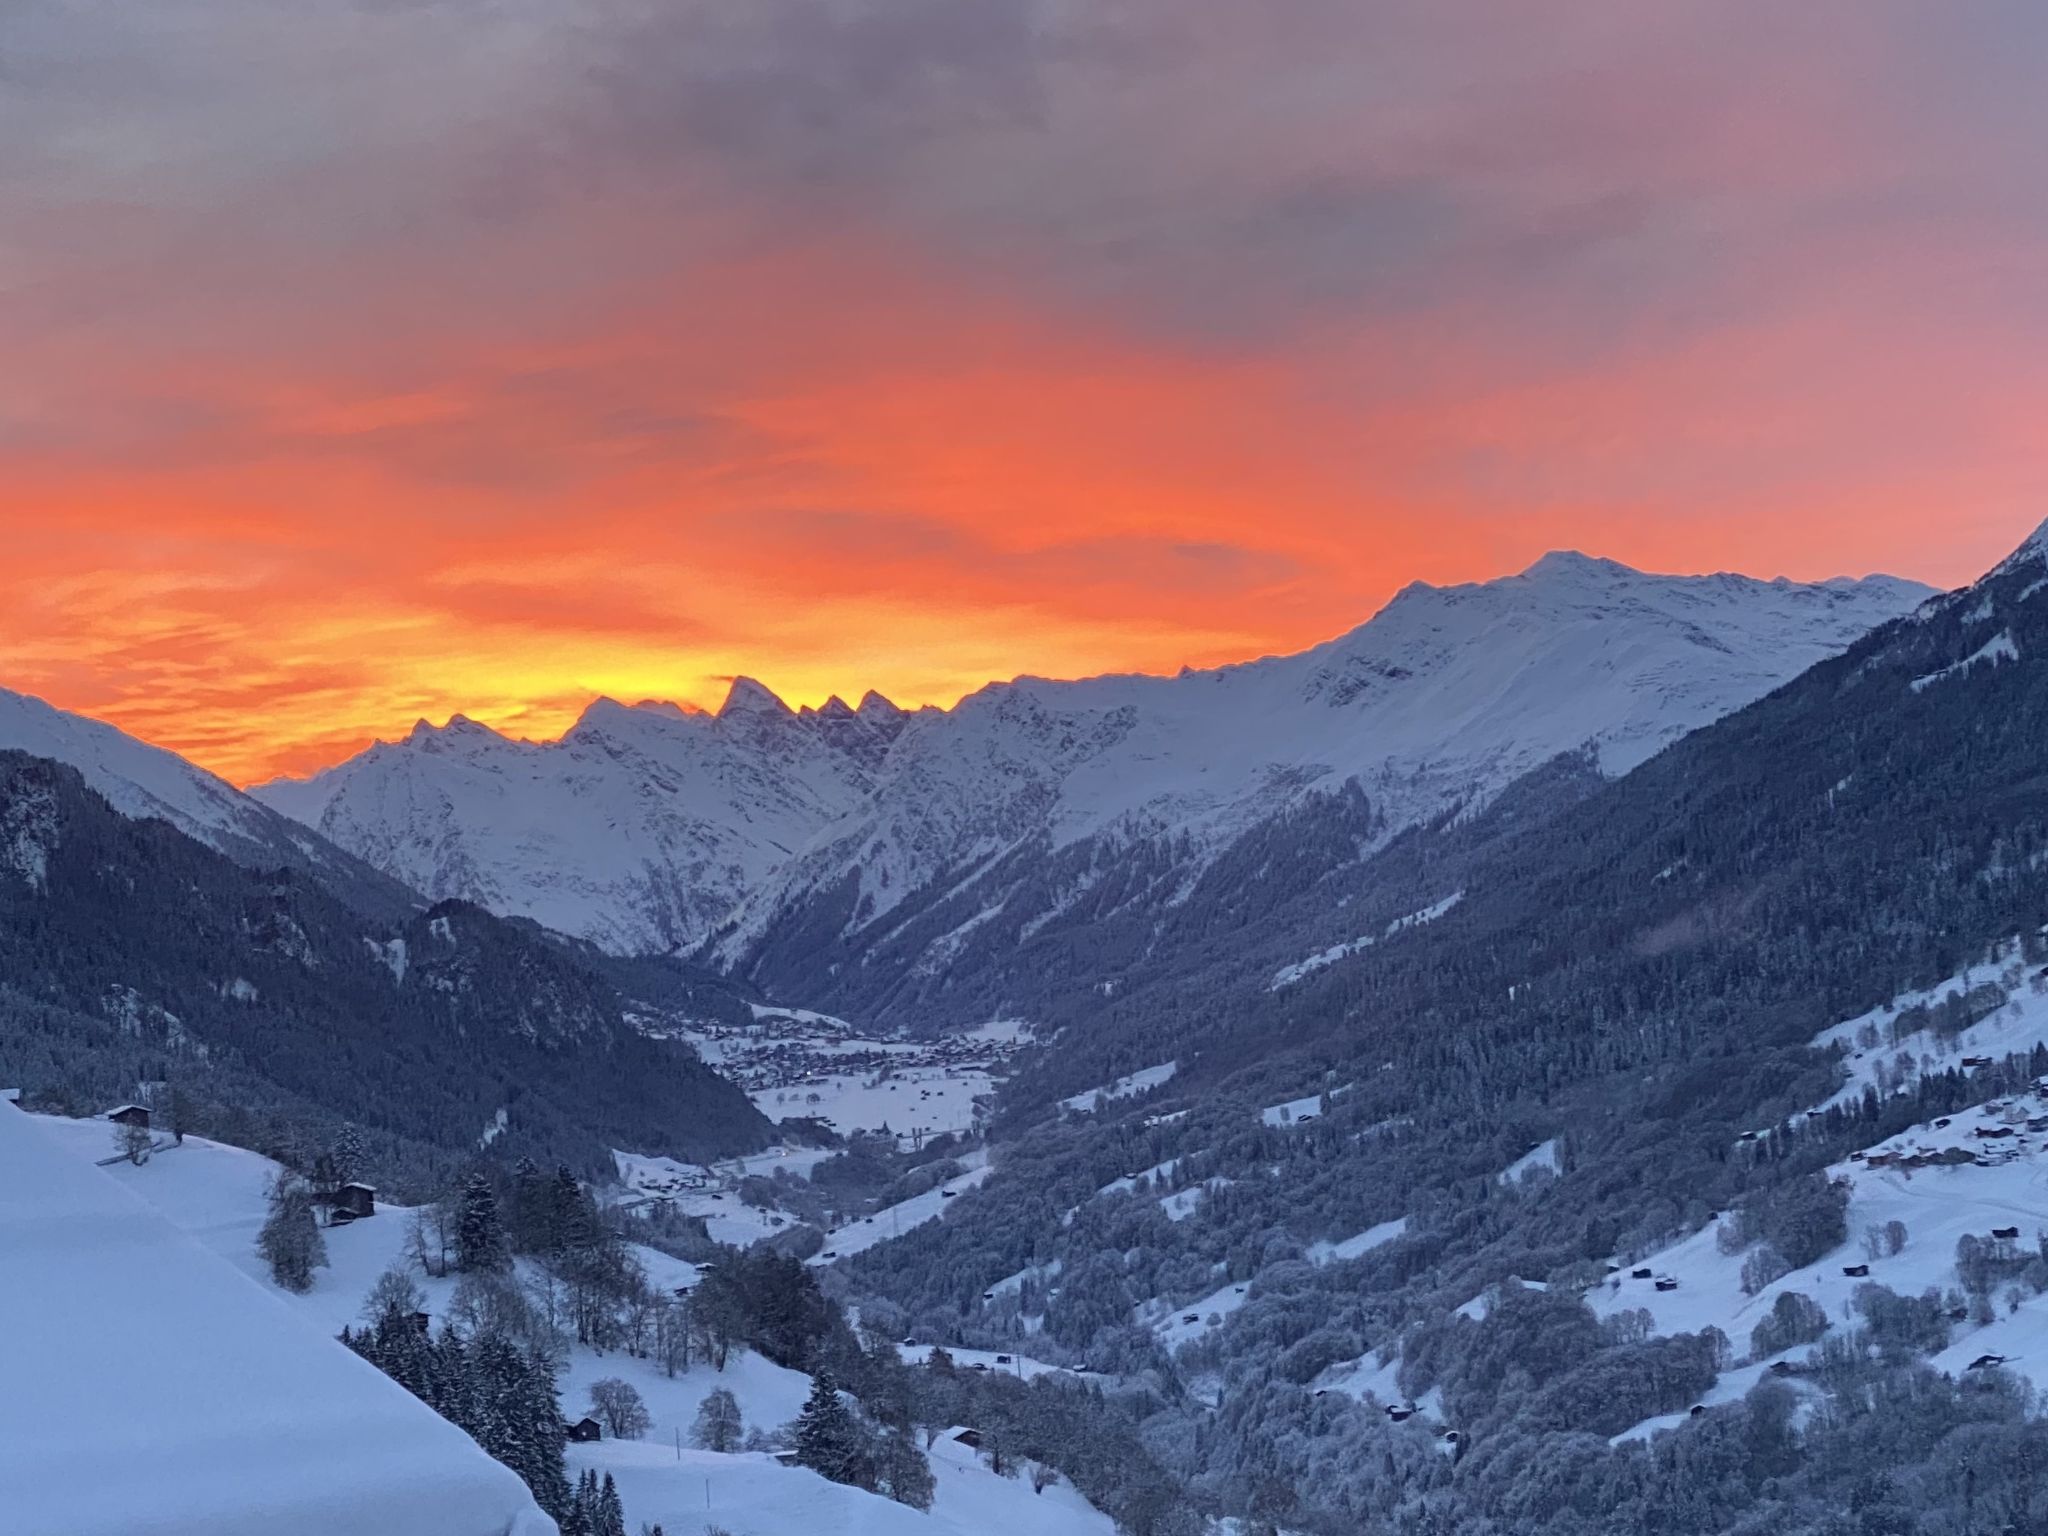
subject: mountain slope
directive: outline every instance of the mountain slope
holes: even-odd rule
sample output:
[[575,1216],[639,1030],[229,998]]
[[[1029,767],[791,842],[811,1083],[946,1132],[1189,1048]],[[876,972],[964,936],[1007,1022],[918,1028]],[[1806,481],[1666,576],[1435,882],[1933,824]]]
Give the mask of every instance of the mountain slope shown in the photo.
[[0,689],[0,748],[69,764],[117,811],[132,818],[158,817],[250,869],[294,869],[315,875],[350,904],[367,913],[394,919],[421,906],[416,896],[397,881],[173,753],[142,742],[101,721],[62,711],[32,696]]
[[0,1076],[25,1089],[134,1096],[140,1083],[169,1081],[205,1101],[244,1138],[258,1134],[252,1111],[272,1110],[298,1122],[350,1120],[389,1155],[470,1154],[490,1132],[499,1151],[607,1168],[612,1146],[698,1157],[763,1145],[769,1126],[739,1091],[677,1045],[645,1038],[627,1024],[614,990],[558,944],[472,906],[448,902],[392,925],[363,917],[301,872],[252,873],[160,821],[122,818],[67,765],[0,752]]
[[[2026,1474],[1996,1491],[1959,1468],[2024,1466],[2047,1432],[1998,1355],[2039,1325],[2037,1081],[2048,1071],[2048,530],[1977,584],[1885,627],[1613,782],[1518,787],[1479,816],[1399,836],[1377,861],[1371,910],[1332,904],[1333,935],[1375,937],[1277,987],[1275,953],[1223,923],[1062,1031],[1009,1091],[993,1175],[946,1222],[855,1256],[841,1276],[933,1326],[947,1318],[964,1343],[1032,1342],[1095,1366],[1138,1349],[1118,1324],[1181,1317],[1166,1342],[1182,1396],[1146,1428],[1175,1470],[1254,1512],[1278,1483],[1290,1525],[1588,1536],[1609,1531],[1840,1531],[1839,1510],[1883,1507],[1897,1530],[2037,1528],[2044,1502]],[[1753,1337],[1777,1282],[1823,1304],[1816,1334]],[[1144,1065],[1175,1063],[1150,1092],[1077,1115],[1060,1101]],[[1025,1311],[1005,1277],[1057,1269]]]
[[653,703],[629,707],[601,698],[558,743],[515,742],[458,715],[440,730],[421,722],[403,742],[386,743],[306,781],[279,781],[254,790],[255,796],[435,899],[458,897],[597,942],[617,953],[653,953],[693,944],[790,855],[869,791],[870,775],[906,717],[872,694],[856,711],[835,700],[819,711],[792,712],[759,684],[740,678],[715,717]]
[[[1108,987],[1224,860],[1277,838],[1291,838],[1343,863],[1366,859],[1402,830],[1455,810],[1469,817],[1540,766],[1571,753],[1602,776],[1626,772],[1684,733],[1755,699],[1924,598],[1925,589],[1884,578],[1808,586],[1735,577],[1664,578],[1576,555],[1551,555],[1517,578],[1446,589],[1411,586],[1361,629],[1304,654],[1178,677],[1000,684],[906,727],[866,808],[825,835],[747,908],[719,951],[765,986],[839,1010],[884,1010],[912,1024],[1013,1012],[1039,1018],[1059,980]],[[1271,861],[1259,856],[1233,872],[1234,889]]]
[[7,1489],[6,1529],[20,1536],[263,1536],[289,1529],[349,1536],[551,1536],[555,1529],[517,1477],[425,1405],[335,1344],[106,1175],[63,1149],[15,1108],[0,1103],[0,1309],[36,1325],[13,1331],[9,1365],[34,1391],[0,1393],[0,1487]]
[[1169,908],[1236,839],[1301,804],[1363,796],[1354,839],[1364,848],[1456,805],[1471,810],[1559,752],[1590,751],[1604,773],[1624,771],[1685,731],[1747,702],[1923,598],[1925,589],[1884,578],[1809,586],[1732,577],[1658,578],[1578,555],[1556,555],[1505,581],[1446,589],[1412,586],[1360,630],[1305,653],[1172,678],[1133,676],[991,685],[950,710],[905,715],[877,697],[797,715],[744,679],[716,717],[600,701],[560,743],[513,743],[460,718],[439,732],[427,726],[308,780],[259,787],[257,797],[433,896],[458,895],[626,951],[695,946],[715,934],[717,956],[787,995],[943,1015],[919,980],[964,968],[980,943],[1006,945],[1101,907],[1105,862],[1144,869],[1114,876],[1126,905]]

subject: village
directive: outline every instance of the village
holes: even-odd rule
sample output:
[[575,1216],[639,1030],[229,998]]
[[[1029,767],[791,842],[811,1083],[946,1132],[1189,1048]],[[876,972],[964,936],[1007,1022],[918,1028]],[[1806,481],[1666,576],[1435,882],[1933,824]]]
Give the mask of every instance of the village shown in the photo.
[[694,1024],[682,1033],[705,1061],[741,1087],[763,1113],[776,1120],[815,1120],[841,1136],[858,1131],[894,1133],[904,1151],[915,1151],[934,1136],[976,1131],[985,1118],[989,1096],[1009,1071],[1027,1030],[1019,1021],[994,1022],[966,1032],[930,1039],[883,1038],[842,1019],[807,1011],[756,1006],[754,1021],[746,1025]]

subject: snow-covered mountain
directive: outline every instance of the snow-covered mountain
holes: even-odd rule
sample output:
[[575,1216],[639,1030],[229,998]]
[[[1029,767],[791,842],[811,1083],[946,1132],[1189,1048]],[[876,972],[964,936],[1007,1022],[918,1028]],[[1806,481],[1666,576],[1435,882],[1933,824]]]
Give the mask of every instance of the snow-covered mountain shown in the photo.
[[[744,679],[716,716],[599,701],[559,743],[512,742],[462,718],[385,745],[304,782],[258,788],[256,796],[432,896],[460,895],[625,950],[694,945],[716,934],[721,959],[744,966],[772,933],[834,941],[887,928],[893,915],[941,881],[951,891],[1025,848],[1060,853],[1091,841],[1171,843],[1171,883],[1183,886],[1237,836],[1307,799],[1356,784],[1380,838],[1456,806],[1474,807],[1557,754],[1586,750],[1606,774],[1625,772],[1685,732],[1747,703],[1925,599],[1929,589],[1886,577],[1808,585],[1731,576],[1658,577],[1576,554],[1552,554],[1514,578],[1446,588],[1411,585],[1361,628],[1307,652],[1203,672],[992,684],[950,709],[905,714],[878,698],[798,714]],[[924,958],[940,964],[960,937],[947,933]]]
[[854,709],[835,699],[819,710],[792,711],[758,682],[740,678],[715,716],[656,702],[627,706],[602,698],[556,743],[512,740],[459,715],[438,729],[422,721],[402,742],[385,743],[305,781],[281,780],[254,790],[255,796],[435,899],[461,897],[506,913],[525,915],[620,953],[666,951],[698,942],[818,833],[865,802],[874,790],[874,774],[908,716],[874,693]]
[[159,818],[244,866],[258,869],[291,868],[311,873],[354,906],[383,915],[394,915],[419,906],[418,901],[397,883],[308,829],[172,752],[141,741],[104,722],[59,710],[37,697],[0,689],[0,750],[15,750],[70,765],[118,812],[133,819]]

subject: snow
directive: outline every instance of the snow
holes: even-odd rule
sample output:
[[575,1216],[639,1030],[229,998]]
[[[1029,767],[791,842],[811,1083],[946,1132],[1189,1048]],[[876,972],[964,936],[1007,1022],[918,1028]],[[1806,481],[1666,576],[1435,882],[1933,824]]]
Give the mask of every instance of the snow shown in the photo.
[[459,896],[505,914],[522,915],[621,953],[667,952],[699,942],[810,837],[861,803],[871,788],[869,748],[886,747],[886,726],[795,715],[750,680],[740,679],[718,715],[598,699],[559,742],[515,741],[459,715],[439,729],[422,722],[405,741],[382,743],[307,780],[279,780],[250,791],[262,803],[309,826],[434,899]]
[[1502,1172],[1498,1182],[1512,1186],[1520,1183],[1526,1176],[1539,1170],[1555,1173],[1560,1171],[1558,1139],[1553,1138],[1537,1145]]
[[[0,1486],[10,1489],[7,1536],[272,1536],[281,1529],[354,1536],[553,1536],[517,1481],[464,1436],[332,1341],[343,1325],[358,1323],[367,1291],[402,1255],[409,1211],[395,1207],[324,1234],[331,1260],[304,1297],[270,1285],[253,1247],[273,1164],[257,1154],[191,1137],[139,1166],[94,1170],[84,1160],[109,1155],[113,1135],[106,1123],[0,1113],[0,1277],[0,1306],[20,1298],[13,1209],[24,1199],[8,1118],[103,1192],[127,1228],[141,1221],[203,1269],[210,1309],[174,1339],[159,1339],[155,1319],[185,1315],[158,1302],[159,1253],[134,1267],[149,1288],[147,1339],[119,1322],[143,1315],[125,1271],[117,1303],[86,1290],[93,1327],[48,1331],[69,1352],[64,1376],[30,1356],[37,1393],[16,1396],[27,1430],[0,1416]],[[707,1511],[736,1536],[820,1536],[821,1531],[891,1536],[1115,1536],[1112,1524],[1063,1482],[1037,1495],[1023,1478],[998,1478],[963,1446],[931,1450],[940,1495],[929,1516],[756,1455],[720,1456],[687,1448],[699,1407],[715,1388],[733,1392],[747,1426],[775,1430],[795,1420],[811,1388],[811,1378],[739,1349],[721,1373],[702,1363],[671,1379],[650,1360],[572,1348],[559,1383],[564,1411],[580,1416],[595,1380],[621,1376],[639,1391],[653,1422],[644,1440],[569,1446],[571,1475],[585,1465],[615,1474],[632,1529],[658,1522],[674,1534],[701,1530]],[[201,1460],[184,1439],[167,1440],[165,1452],[205,1470],[229,1467],[235,1486],[194,1492],[190,1521],[157,1519],[160,1491],[185,1486],[174,1472],[128,1479],[136,1457],[120,1433],[64,1437],[79,1462],[120,1452],[123,1477],[105,1480],[129,1498],[146,1485],[151,1504],[97,1521],[68,1487],[57,1519],[20,1525],[13,1457],[42,1473],[50,1451],[31,1432],[45,1425],[108,1422],[109,1406],[128,1401],[104,1390],[105,1378],[130,1373],[149,1380],[192,1384],[194,1401],[177,1398],[178,1421],[238,1442]],[[222,1331],[260,1324],[291,1335],[278,1346],[292,1373],[280,1387],[264,1369],[232,1374],[187,1360]],[[656,1286],[694,1285],[697,1267],[639,1246],[633,1253]],[[408,1462],[384,1446],[385,1422],[395,1413],[421,1452]],[[127,1416],[161,1436],[160,1394],[138,1393]],[[281,1443],[277,1424],[307,1421],[312,1405],[331,1401],[335,1410],[315,1415],[304,1447]],[[445,1310],[454,1282],[414,1274],[431,1310]],[[515,1515],[480,1497],[452,1504],[429,1473],[461,1494],[466,1476]],[[311,1350],[349,1379],[339,1387],[283,1347]],[[273,1493],[280,1501],[257,1520],[238,1522],[227,1512]],[[1020,1357],[1009,1367],[1028,1377],[1062,1369]],[[992,1352],[956,1351],[960,1365],[995,1364]],[[333,1499],[301,1514],[289,1491]],[[43,1387],[77,1381],[78,1404]],[[36,1295],[38,1315],[63,1314],[63,1306]],[[986,1177],[985,1164],[954,1188]],[[244,1455],[275,1463],[245,1468]],[[65,1211],[82,1203],[66,1188]]]
[[1421,910],[1396,919],[1389,923],[1381,934],[1364,936],[1331,947],[1302,961],[1288,965],[1277,972],[1268,987],[1269,991],[1281,990],[1318,971],[1404,932],[1436,920],[1446,914],[1462,900],[1464,892],[1459,891]]
[[874,1072],[819,1075],[792,1086],[752,1090],[748,1098],[773,1120],[799,1116],[824,1118],[839,1132],[891,1129],[901,1133],[913,1128],[927,1136],[970,1131],[976,1122],[975,1099],[992,1093],[998,1080],[986,1071],[939,1067],[894,1070],[885,1081],[876,1081]]
[[[1579,555],[1555,554],[1501,581],[1439,589],[1416,583],[1354,631],[1299,654],[1169,677],[1023,678],[987,686],[948,709],[789,712],[762,686],[740,679],[718,715],[601,699],[556,743],[517,742],[459,716],[371,749],[310,779],[260,786],[256,797],[433,897],[462,896],[625,951],[673,951],[720,932],[719,956],[741,960],[783,910],[852,878],[854,925],[890,932],[899,905],[932,887],[1037,838],[1062,848],[1085,839],[1186,834],[1193,876],[1239,833],[1287,806],[1358,780],[1395,833],[1460,805],[1475,809],[1518,777],[1563,753],[1589,749],[1607,774],[1626,772],[1687,731],[1747,704],[1921,601],[1928,589],[1886,578],[1806,585],[1729,576],[1658,577]],[[958,929],[930,941],[924,963],[934,968],[974,936]],[[962,911],[986,915],[1006,898],[994,889]]]
[[1087,1091],[1060,1101],[1063,1108],[1079,1112],[1091,1112],[1103,1108],[1107,1103],[1141,1094],[1170,1081],[1178,1072],[1178,1061],[1171,1061],[1124,1076],[1106,1087]]
[[1965,674],[1980,662],[1989,662],[1994,666],[2010,661],[2018,661],[2020,653],[2010,631],[2002,631],[1987,642],[1969,657],[1937,671],[1912,680],[1909,685],[1912,692],[1919,693],[1945,680]]
[[1191,875],[1246,828],[1286,805],[1357,779],[1396,831],[1461,804],[1476,808],[1516,778],[1562,753],[1591,748],[1605,773],[1626,772],[1687,731],[1748,703],[1927,597],[1927,588],[1887,579],[1809,586],[1725,576],[1663,578],[1577,555],[1551,555],[1515,578],[1443,589],[1412,585],[1360,629],[1303,653],[1170,677],[1108,676],[1072,682],[1025,678],[984,688],[949,711],[926,711],[908,724],[879,771],[874,792],[748,900],[720,953],[736,960],[787,906],[854,878],[864,920],[886,932],[892,909],[939,877],[1043,835],[1056,848],[1094,837],[1185,833],[1197,850]]
[[[555,1530],[514,1475],[485,1456],[466,1436],[334,1341],[265,1284],[251,1280],[123,1186],[160,1173],[178,1179],[219,1222],[227,1219],[223,1193],[243,1170],[193,1144],[161,1153],[144,1167],[102,1172],[88,1162],[109,1146],[105,1124],[86,1121],[53,1135],[48,1123],[0,1108],[0,1312],[37,1325],[9,1330],[8,1375],[33,1390],[0,1395],[0,1487],[6,1491],[5,1529],[22,1536],[271,1536],[282,1530],[320,1531],[325,1536],[542,1536]],[[219,1169],[231,1176],[204,1195],[205,1175]],[[259,1181],[249,1237],[261,1214]]]
[[1306,1252],[1312,1263],[1325,1264],[1351,1260],[1404,1236],[1408,1226],[1408,1218],[1402,1217],[1381,1223],[1354,1237],[1336,1243],[1320,1242],[1313,1244]]
[[927,1514],[872,1494],[830,1482],[805,1469],[781,1466],[767,1456],[722,1456],[651,1442],[608,1441],[569,1448],[572,1477],[586,1467],[614,1476],[630,1520],[658,1523],[672,1533],[697,1532],[713,1524],[738,1536],[1037,1536],[1115,1536],[1115,1525],[1062,1481],[1038,1495],[1025,1477],[997,1477],[969,1447],[943,1437],[928,1453],[937,1486],[933,1509]]
[[1232,1282],[1193,1303],[1175,1306],[1157,1298],[1142,1304],[1136,1309],[1136,1321],[1152,1329],[1169,1351],[1203,1336],[1241,1308],[1248,1298],[1251,1282]]
[[328,863],[335,855],[289,819],[173,753],[138,740],[107,723],[57,709],[40,699],[0,688],[0,747],[68,764],[120,814],[134,819],[159,818],[219,852],[235,855],[257,851],[270,864]]
[[[2027,1119],[2048,1114],[2048,1099],[2033,1093],[2013,1101],[1992,1101],[1901,1133],[1828,1170],[1850,1184],[1847,1243],[1748,1297],[1740,1285],[1744,1255],[1722,1255],[1713,1225],[1654,1255],[1631,1261],[1616,1257],[1622,1269],[1587,1297],[1601,1315],[1636,1307],[1649,1311],[1660,1334],[1720,1327],[1740,1353],[1781,1292],[1798,1291],[1821,1305],[1836,1324],[1852,1322],[1854,1294],[1865,1283],[1883,1284],[1901,1295],[1956,1288],[1955,1252],[1961,1236],[1987,1237],[1994,1227],[2019,1227],[2024,1245],[2048,1222],[2048,1133],[2027,1129]],[[1960,1054],[2002,1057],[2048,1040],[2048,995],[2022,984],[2016,948],[2009,945],[1993,965],[1978,967],[1830,1028],[1816,1042],[1855,1050],[1870,1027],[1882,1031],[1903,1011],[1998,981],[2010,995],[1994,1013],[1939,1050],[1928,1033],[1861,1051],[1847,1058],[1849,1083],[1829,1104],[1860,1095],[1884,1065],[1904,1058],[1910,1075],[1949,1068]],[[1953,1372],[1984,1353],[2016,1356],[2013,1369],[2048,1388],[2048,1305],[2031,1296],[2016,1311],[1983,1328],[1961,1323],[1935,1365]],[[1861,1243],[1866,1232],[1896,1220],[1904,1225],[1908,1238],[1903,1252],[1871,1259]],[[1895,1159],[1946,1154],[1984,1158],[1985,1166],[1972,1162],[1901,1167]],[[1658,1293],[1651,1281],[1630,1278],[1636,1267],[1679,1280],[1678,1290]],[[1869,1278],[1846,1275],[1843,1269],[1868,1263]]]
[[969,1169],[962,1175],[920,1195],[879,1210],[842,1227],[827,1236],[825,1250],[809,1262],[814,1265],[827,1264],[871,1248],[943,1216],[952,1199],[980,1185],[993,1171],[985,1163]]
[[[1300,1124],[1306,1119],[1312,1123],[1321,1116],[1324,1094],[1316,1093],[1265,1108],[1261,1112],[1262,1123],[1269,1128],[1282,1128]],[[1349,1092],[1352,1085],[1348,1084],[1328,1090],[1328,1096],[1333,1100]]]
[[[959,1348],[949,1345],[944,1347],[958,1369],[971,1370],[978,1367],[1028,1380],[1047,1375],[1061,1376],[1078,1380],[1104,1380],[1099,1374],[1050,1364],[1016,1353]],[[907,1364],[922,1364],[928,1361],[935,1346],[921,1344],[900,1347],[898,1353]]]

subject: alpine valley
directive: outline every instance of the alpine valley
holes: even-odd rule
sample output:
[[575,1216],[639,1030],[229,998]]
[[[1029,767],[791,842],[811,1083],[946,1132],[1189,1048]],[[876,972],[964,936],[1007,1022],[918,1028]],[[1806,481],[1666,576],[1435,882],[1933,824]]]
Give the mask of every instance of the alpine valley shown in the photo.
[[[1309,652],[1194,673],[994,683],[948,709],[786,705],[744,678],[716,713],[599,699],[558,742],[518,742],[462,717],[248,794],[102,725],[0,694],[0,1073],[33,1116],[0,1106],[0,1148],[34,1187],[0,1201],[37,1263],[0,1270],[0,1302],[103,1306],[66,1215],[143,1233],[189,1328],[278,1360],[334,1334],[385,1375],[305,1366],[360,1421],[368,1475],[414,1440],[433,1461],[381,1529],[428,1532],[876,1532],[880,1536],[1990,1536],[2048,1529],[2048,775],[2048,527],[1969,588],[1943,594],[1884,576],[1817,584],[1653,575],[1569,553],[1480,586],[1407,588],[1366,624]],[[259,1378],[230,1441],[290,1395]],[[19,1436],[0,1442],[0,1479],[32,1463]],[[16,1504],[55,1532],[70,1506]]]

